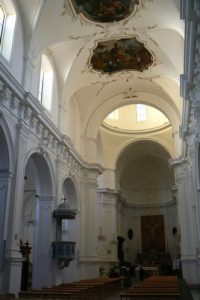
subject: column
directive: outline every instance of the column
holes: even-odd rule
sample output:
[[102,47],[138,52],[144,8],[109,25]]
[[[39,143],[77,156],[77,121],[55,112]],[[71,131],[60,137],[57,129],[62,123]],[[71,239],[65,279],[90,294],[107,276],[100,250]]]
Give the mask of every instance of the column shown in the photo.
[[199,271],[199,263],[197,259],[196,250],[197,240],[196,242],[197,231],[197,227],[194,200],[194,189],[192,179],[192,171],[190,166],[187,160],[180,158],[172,161],[171,164],[174,168],[177,187],[177,195],[178,217],[180,226],[181,234],[180,249],[181,247],[181,259],[183,275],[187,282],[194,284],[199,283],[198,273]]
[[119,196],[117,192],[113,190],[105,189],[99,189],[98,192],[97,206],[98,210],[97,221],[98,219],[98,254],[100,263],[105,261],[106,262],[118,262],[117,253],[117,238],[118,234],[117,225],[117,204]]
[[21,268],[23,259],[19,250],[19,246],[20,244],[19,239],[21,222],[22,208],[24,185],[24,172],[25,166],[26,148],[28,133],[28,131],[22,122],[17,125],[16,144],[16,157],[18,158],[16,166],[15,178],[13,176],[12,189],[10,196],[10,203],[7,204],[7,220],[9,220],[5,227],[5,235],[7,236],[5,257],[4,282],[4,290],[8,292],[17,294],[20,289],[21,283]]
[[95,259],[96,261],[97,251],[96,252],[97,244],[97,228],[96,224],[97,218],[96,219],[97,211],[97,178],[98,174],[96,170],[87,170],[86,172],[85,170],[84,192],[84,197],[82,205],[82,215],[81,217],[83,226],[81,229],[81,238],[82,252],[83,256],[87,257],[88,260],[92,260]]
[[9,205],[10,193],[10,184],[12,176],[13,175],[6,171],[4,172],[0,172],[0,290],[3,290],[3,277],[5,265],[5,259],[6,239],[6,234],[5,234],[7,226],[6,227],[7,221],[7,217]]
[[35,232],[35,244],[33,262],[33,270],[32,287],[35,288],[50,287],[52,284],[51,272],[52,264],[52,248],[51,244],[52,238],[52,229],[53,219],[52,215],[53,197],[51,196],[44,197],[36,196],[36,220],[37,220]]
[[81,205],[80,226],[79,230],[80,238],[80,250],[79,261],[81,264],[80,277],[84,278],[90,278],[98,276],[97,259],[97,178],[100,172],[96,169],[88,169],[84,171],[84,178],[82,186],[83,188],[83,200]]

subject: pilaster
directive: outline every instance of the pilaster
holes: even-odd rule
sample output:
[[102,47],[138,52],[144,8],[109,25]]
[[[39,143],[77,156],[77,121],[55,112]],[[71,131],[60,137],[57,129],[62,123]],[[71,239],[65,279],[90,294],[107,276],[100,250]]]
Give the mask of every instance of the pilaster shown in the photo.
[[97,257],[97,178],[99,174],[98,170],[94,169],[85,169],[84,174],[84,191],[82,207],[81,222],[81,243],[80,260],[87,261],[96,261]]
[[12,190],[10,196],[10,202],[7,203],[7,220],[9,220],[5,227],[7,239],[6,244],[5,257],[4,280],[4,289],[8,292],[17,294],[20,289],[21,281],[21,266],[23,259],[19,251],[19,243],[21,220],[22,207],[24,184],[24,172],[25,164],[24,157],[26,157],[26,142],[28,135],[26,128],[23,124],[23,122],[20,122],[17,127],[16,142],[16,156],[18,159],[16,166],[16,170],[15,177],[13,177],[13,181]]
[[46,287],[51,286],[52,282],[51,274],[52,256],[52,250],[51,246],[52,236],[52,223],[53,225],[52,209],[54,197],[50,196],[43,197],[37,196],[36,199],[36,212],[37,220],[35,237],[35,241],[33,271],[33,282],[32,284],[33,288],[40,288],[46,286]]
[[181,249],[181,258],[183,274],[188,283],[198,283],[200,278],[199,277],[199,263],[197,253],[197,226],[195,209],[194,192],[191,164],[187,160],[181,158],[171,161],[171,164],[174,169],[175,173],[175,177],[177,186],[177,197],[178,215],[181,233],[180,247]]
[[31,59],[29,58],[31,57],[24,57],[24,69],[22,83],[23,88],[27,91],[30,91],[31,90],[32,80],[32,76],[34,68],[35,67]]
[[109,189],[99,189],[98,192],[97,200],[98,214],[97,218],[98,230],[97,235],[98,233],[98,256],[100,262],[118,262],[117,253],[117,237],[119,234],[117,230],[118,204],[119,195],[117,191]]

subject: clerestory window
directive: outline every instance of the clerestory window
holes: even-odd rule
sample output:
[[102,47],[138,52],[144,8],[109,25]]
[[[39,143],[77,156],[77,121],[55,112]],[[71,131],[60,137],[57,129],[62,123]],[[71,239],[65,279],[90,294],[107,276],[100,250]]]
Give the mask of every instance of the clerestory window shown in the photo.
[[118,109],[115,110],[110,113],[109,112],[108,118],[112,119],[113,120],[118,120]]
[[47,56],[43,54],[42,57],[41,65],[40,78],[39,93],[38,97],[40,102],[49,110],[51,109],[52,94],[53,76],[53,71],[51,65]]
[[0,47],[1,47],[3,40],[3,34],[5,27],[6,14],[5,13],[1,4],[0,5]]
[[4,1],[4,2],[0,0],[0,52],[4,58],[8,61],[10,61],[14,36],[15,27],[16,19],[16,15],[14,7],[11,0]]
[[136,115],[137,121],[146,121],[147,119],[147,112],[146,105],[142,104],[137,104],[136,107]]

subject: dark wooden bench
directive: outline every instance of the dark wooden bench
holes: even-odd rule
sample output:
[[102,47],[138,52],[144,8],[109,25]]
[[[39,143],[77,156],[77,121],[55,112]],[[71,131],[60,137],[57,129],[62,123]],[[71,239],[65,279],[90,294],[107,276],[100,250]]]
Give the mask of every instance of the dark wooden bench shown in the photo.
[[19,292],[19,298],[28,298],[53,299],[57,298],[57,299],[61,298],[72,299],[98,300],[104,300],[108,296],[117,291],[121,288],[121,283],[124,277],[112,278],[105,277],[96,278],[92,279],[82,280],[75,282],[63,284],[49,288],[43,288],[38,290],[34,289],[29,291],[25,291]]
[[140,283],[139,283],[125,291],[120,294],[121,300],[148,300],[152,299],[159,300],[177,300],[181,298],[181,293],[179,284],[178,279],[174,276],[157,276],[155,277],[151,277],[147,279]]

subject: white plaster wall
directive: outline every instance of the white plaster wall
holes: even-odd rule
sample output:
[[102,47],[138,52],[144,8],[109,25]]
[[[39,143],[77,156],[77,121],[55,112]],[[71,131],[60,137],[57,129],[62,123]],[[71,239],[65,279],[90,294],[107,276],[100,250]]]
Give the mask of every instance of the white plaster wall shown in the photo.
[[[77,233],[76,259],[70,267],[70,274],[67,269],[63,272],[57,265],[55,261],[52,261],[52,272],[44,274],[43,279],[48,277],[48,285],[63,282],[67,280],[73,281],[77,279],[77,273],[80,279],[98,276],[98,267],[96,262],[97,254],[96,244],[97,236],[95,228],[96,226],[96,201],[97,177],[100,171],[99,167],[94,165],[90,169],[86,164],[71,147],[67,139],[63,141],[63,136],[46,115],[42,113],[37,114],[34,112],[40,111],[40,105],[35,99],[28,95],[26,101],[23,100],[24,93],[16,88],[11,97],[7,97],[1,90],[0,97],[0,102],[2,113],[0,117],[6,120],[11,134],[16,156],[12,155],[16,160],[11,164],[18,167],[14,171],[14,178],[12,182],[13,186],[11,191],[11,205],[6,209],[9,213],[6,221],[5,238],[9,237],[8,249],[13,246],[9,252],[12,256],[13,265],[8,270],[9,274],[6,289],[8,291],[17,293],[19,290],[20,280],[21,256],[19,252],[19,242],[20,238],[28,237],[30,233],[26,228],[22,228],[24,223],[23,214],[24,179],[26,163],[33,153],[37,153],[44,158],[49,168],[51,176],[52,192],[48,200],[52,204],[52,209],[56,207],[62,196],[62,184],[67,177],[71,178],[75,181],[78,203],[78,207],[77,226],[73,226],[72,231]],[[35,179],[35,185],[39,183],[41,189],[37,189],[39,195],[46,191],[46,178],[41,164],[40,169],[40,175],[44,179],[43,186]],[[55,240],[55,223],[51,214],[50,222],[52,227],[51,236],[51,241]],[[13,282],[13,274],[16,275],[15,258],[18,263],[18,281]],[[83,236],[82,232],[88,232],[87,239]],[[73,234],[68,237],[72,238]]]
[[[44,110],[47,115],[58,128],[59,126],[59,97],[60,97],[58,89],[57,75],[56,70],[54,64],[53,58],[49,52],[48,58],[51,64],[51,66],[53,70],[53,83],[52,92],[51,105],[51,109],[50,111],[46,109],[43,105],[41,105],[44,109]],[[41,56],[38,56],[34,62],[33,61],[34,67],[32,70],[32,74],[28,74],[33,77],[31,79],[31,84],[30,91],[35,98],[38,99],[39,89],[40,78],[41,60]]]
[[123,148],[124,148],[129,144],[133,143],[134,141],[147,140],[151,140],[156,142],[161,145],[170,153],[172,157],[175,155],[174,150],[174,142],[173,140],[171,128],[170,128],[166,130],[148,134],[149,135],[143,134],[122,134],[109,131],[101,128],[100,130],[102,138],[103,144],[104,153],[103,162],[103,166],[109,169],[115,169],[115,167],[116,161],[119,155]]
[[116,206],[106,204],[102,207],[98,205],[98,220],[97,218],[98,226],[97,232],[98,234],[98,255],[100,260],[109,262],[111,261],[115,261],[117,257],[117,233],[116,228],[117,230],[116,221],[117,223],[116,212]]
[[173,173],[168,166],[168,162],[162,159],[155,157],[152,155],[148,155],[148,151],[146,155],[131,162],[129,164],[123,171],[120,175],[120,189],[123,195],[129,203],[141,204],[145,204],[150,205],[156,203],[166,203],[172,200],[171,187],[174,183],[173,178]]
[[[140,207],[136,208],[129,206],[124,206],[124,214],[120,217],[122,217],[122,235],[125,239],[124,246],[124,252],[125,260],[135,264],[137,258],[137,254],[142,252],[141,229],[141,216],[150,215],[164,215],[165,238],[166,252],[170,252],[172,259],[174,256],[174,248],[177,247],[177,243],[174,239],[172,235],[172,224],[177,227],[177,218],[176,205],[162,207],[161,206],[145,208]],[[133,239],[129,241],[127,234],[129,228],[133,229]],[[173,220],[173,223],[170,221]],[[168,217],[170,214],[170,218]]]
[[81,148],[81,139],[80,137],[81,133],[81,129],[80,131],[81,125],[80,114],[75,95],[73,95],[69,102],[65,104],[65,107],[60,117],[60,122],[61,126],[60,127],[63,133],[67,135],[71,140],[73,144],[76,149],[80,154]]

